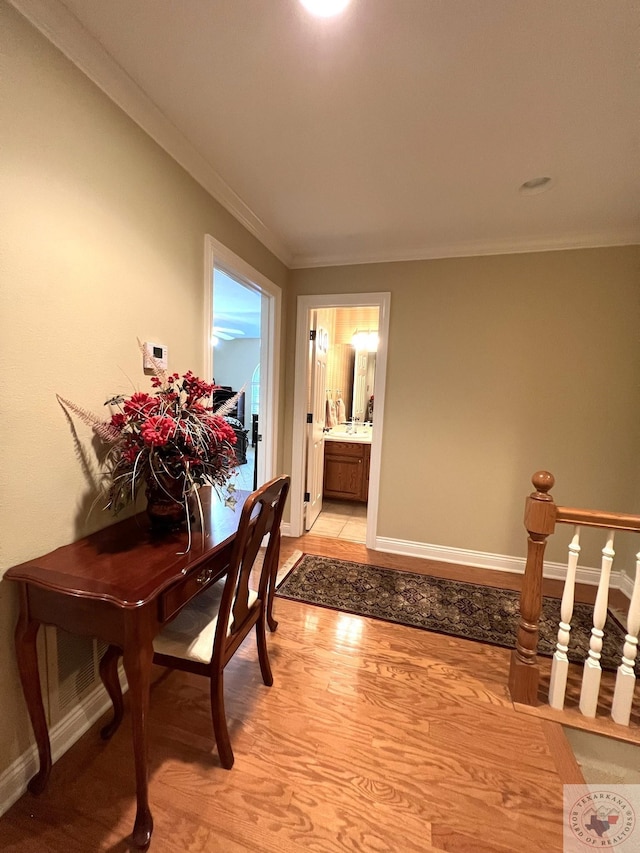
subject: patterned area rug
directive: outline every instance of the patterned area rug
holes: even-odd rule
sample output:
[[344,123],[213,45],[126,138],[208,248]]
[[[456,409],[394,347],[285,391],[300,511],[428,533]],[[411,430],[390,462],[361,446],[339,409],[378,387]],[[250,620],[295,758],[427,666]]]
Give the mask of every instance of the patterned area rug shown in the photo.
[[[304,555],[280,584],[277,591],[279,596],[363,616],[371,617],[458,637],[510,648],[514,648],[519,612],[519,592],[455,581],[318,556]],[[582,664],[588,652],[593,610],[589,605],[575,604],[568,659]],[[560,599],[544,597],[540,626],[539,653],[551,657],[555,649],[560,613]],[[615,670],[620,663],[625,631],[612,614],[608,612],[601,663],[604,669]]]

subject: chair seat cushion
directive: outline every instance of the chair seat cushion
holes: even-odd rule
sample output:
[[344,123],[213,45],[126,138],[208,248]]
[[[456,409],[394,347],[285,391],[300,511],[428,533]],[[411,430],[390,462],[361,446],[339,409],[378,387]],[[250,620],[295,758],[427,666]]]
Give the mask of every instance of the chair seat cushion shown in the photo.
[[[219,609],[226,578],[222,578],[197,596],[187,605],[180,612],[162,631],[154,640],[154,651],[160,654],[191,660],[208,664],[211,660]],[[249,590],[248,604],[251,608],[258,598],[257,592]],[[233,619],[233,610],[229,618],[227,633],[229,635]]]

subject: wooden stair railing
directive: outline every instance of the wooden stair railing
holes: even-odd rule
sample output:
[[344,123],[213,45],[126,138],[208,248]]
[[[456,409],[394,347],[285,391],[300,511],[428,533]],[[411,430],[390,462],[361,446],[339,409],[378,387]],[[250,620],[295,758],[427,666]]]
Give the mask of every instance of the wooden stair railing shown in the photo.
[[[538,705],[540,670],[537,655],[539,624],[541,614],[544,555],[547,540],[559,522],[576,525],[569,549],[569,558],[562,602],[557,645],[553,660],[548,703],[558,711],[563,708],[568,668],[567,652],[570,636],[577,563],[580,550],[580,527],[604,528],[607,532],[605,545],[602,551],[602,564],[594,611],[589,653],[585,661],[579,710],[586,717],[595,717],[601,676],[600,655],[608,602],[610,572],[614,555],[613,544],[616,531],[640,532],[640,516],[563,507],[556,505],[550,493],[555,481],[550,472],[538,471],[531,477],[535,490],[526,500],[524,521],[528,534],[528,548],[520,602],[520,614],[515,648],[511,656],[508,686],[513,702],[533,706]],[[640,626],[640,553],[638,553],[633,593],[629,608],[625,641],[618,670],[611,714],[614,722],[628,726],[636,678],[634,670]]]

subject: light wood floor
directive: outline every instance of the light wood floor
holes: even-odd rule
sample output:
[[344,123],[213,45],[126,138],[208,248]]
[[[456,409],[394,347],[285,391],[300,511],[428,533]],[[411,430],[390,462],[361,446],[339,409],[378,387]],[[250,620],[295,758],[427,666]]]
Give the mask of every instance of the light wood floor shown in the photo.
[[[261,682],[252,637],[228,667],[226,681],[227,708],[236,761],[231,772],[220,768],[211,731],[207,682],[192,675],[156,669],[152,691],[150,796],[155,822],[151,851],[226,853],[310,853],[339,852],[418,853],[553,853],[562,851],[562,784],[583,781],[558,724],[515,712],[506,692],[509,651],[279,599],[275,610],[281,626],[269,640],[275,683],[269,690]],[[39,799],[27,794],[0,820],[0,849],[9,853],[81,853],[126,851],[135,811],[130,732],[127,719],[110,744],[101,743],[95,726],[54,766],[49,786]],[[376,553],[352,543],[309,536],[283,540],[283,559],[295,549],[466,579],[517,586],[520,578]]]

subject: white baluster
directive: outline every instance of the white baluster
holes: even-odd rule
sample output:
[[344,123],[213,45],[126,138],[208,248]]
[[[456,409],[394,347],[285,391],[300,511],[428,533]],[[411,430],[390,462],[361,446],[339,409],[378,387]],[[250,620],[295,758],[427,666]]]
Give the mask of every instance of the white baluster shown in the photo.
[[634,667],[637,654],[638,636],[640,629],[640,551],[636,556],[636,567],[634,585],[627,618],[627,630],[621,664],[618,668],[612,707],[611,716],[616,723],[628,726],[630,718],[636,679]]
[[576,524],[572,540],[568,547],[569,553],[567,571],[561,605],[561,619],[558,632],[556,650],[553,657],[549,691],[549,705],[554,708],[562,710],[564,705],[569,662],[567,654],[569,644],[574,601],[576,571],[580,550],[580,528]]
[[591,632],[589,653],[584,665],[580,702],[579,707],[583,715],[594,718],[596,714],[601,675],[601,669],[600,660],[604,633],[603,629],[606,619],[611,568],[615,554],[613,549],[614,531],[610,530],[607,534],[607,541],[605,546],[602,550],[602,558],[600,578],[594,609],[593,625]]

